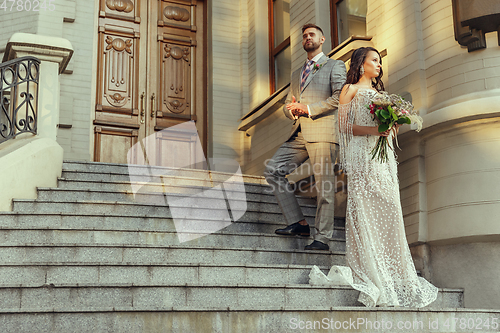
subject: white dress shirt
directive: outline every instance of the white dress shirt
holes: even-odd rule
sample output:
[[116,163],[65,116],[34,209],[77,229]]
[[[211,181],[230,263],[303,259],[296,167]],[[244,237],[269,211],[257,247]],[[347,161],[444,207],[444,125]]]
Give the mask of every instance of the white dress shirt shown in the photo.
[[[314,69],[314,66],[324,54],[324,52],[320,52],[320,53],[316,55],[316,56],[311,59],[314,63],[313,62],[313,67],[311,71]],[[311,117],[311,114],[310,109],[308,105],[307,106],[306,104],[307,108],[309,114],[308,117]],[[295,116],[294,118],[296,119],[299,118]]]

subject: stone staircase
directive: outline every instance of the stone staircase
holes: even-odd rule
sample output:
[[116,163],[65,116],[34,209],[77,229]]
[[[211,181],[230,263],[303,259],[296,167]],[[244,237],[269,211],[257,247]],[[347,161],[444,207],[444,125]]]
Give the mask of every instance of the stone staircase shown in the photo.
[[[302,250],[311,239],[276,236],[273,230],[285,224],[274,196],[268,192],[263,177],[243,176],[246,199],[246,212],[239,220],[211,234],[181,243],[176,230],[175,219],[165,198],[186,199],[213,188],[232,176],[227,174],[194,170],[176,170],[175,175],[163,168],[155,168],[153,177],[142,177],[141,172],[133,177],[135,183],[143,186],[133,195],[127,165],[97,163],[65,162],[58,188],[39,188],[37,200],[13,200],[13,212],[0,213],[0,262],[0,326],[3,332],[267,332],[314,331],[326,327],[340,331],[335,325],[350,323],[348,331],[427,332],[432,322],[438,319],[439,332],[455,331],[452,326],[444,327],[446,320],[452,325],[455,318],[474,318],[483,322],[500,316],[496,310],[473,310],[463,308],[463,291],[459,289],[440,289],[438,300],[424,309],[366,308],[357,302],[358,292],[348,287],[321,287],[308,285],[308,277],[312,264],[327,272],[331,265],[345,265],[345,244],[343,220],[336,218],[334,236],[330,243],[331,252]],[[196,223],[217,225],[229,208],[209,198],[183,208]],[[307,220],[313,224],[316,204],[313,199],[299,198]],[[422,323],[423,329],[396,328],[398,322]],[[363,325],[359,320],[374,323],[385,321],[386,326],[378,329]]]

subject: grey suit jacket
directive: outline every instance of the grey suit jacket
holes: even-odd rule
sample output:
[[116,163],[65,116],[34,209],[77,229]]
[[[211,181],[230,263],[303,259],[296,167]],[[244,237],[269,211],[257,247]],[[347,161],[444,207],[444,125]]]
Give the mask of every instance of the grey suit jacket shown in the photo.
[[[311,71],[307,79],[302,92],[300,92],[300,84],[302,71],[306,63],[303,66],[292,73],[290,88],[283,110],[286,116],[294,121],[291,133],[287,140],[298,130],[299,124],[304,139],[309,142],[325,142],[338,143],[337,128],[338,98],[339,92],[346,80],[346,68],[343,61],[331,59],[323,55],[316,64],[322,67]],[[287,104],[292,102],[292,96],[295,96],[298,102],[308,105],[311,113],[311,117],[300,117],[296,120],[291,113],[286,107]]]

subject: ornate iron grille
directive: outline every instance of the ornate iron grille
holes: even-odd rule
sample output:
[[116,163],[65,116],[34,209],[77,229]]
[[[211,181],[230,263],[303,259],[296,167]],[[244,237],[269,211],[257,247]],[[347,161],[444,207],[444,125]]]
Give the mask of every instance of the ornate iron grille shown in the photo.
[[31,56],[27,56],[8,61],[0,64],[0,143],[4,142],[22,133],[31,133],[36,134],[37,130],[38,85],[39,81],[39,70],[40,60]]

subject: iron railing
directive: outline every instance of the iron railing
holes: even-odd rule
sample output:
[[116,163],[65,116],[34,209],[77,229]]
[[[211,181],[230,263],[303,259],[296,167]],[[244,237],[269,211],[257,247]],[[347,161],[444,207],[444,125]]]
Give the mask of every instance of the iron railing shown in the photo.
[[37,119],[38,97],[39,73],[40,60],[31,56],[27,56],[8,61],[0,64],[0,143],[4,142],[22,133],[37,133]]

